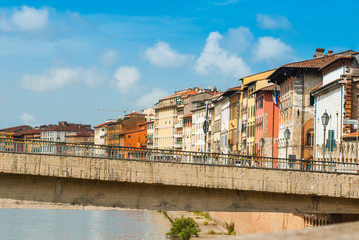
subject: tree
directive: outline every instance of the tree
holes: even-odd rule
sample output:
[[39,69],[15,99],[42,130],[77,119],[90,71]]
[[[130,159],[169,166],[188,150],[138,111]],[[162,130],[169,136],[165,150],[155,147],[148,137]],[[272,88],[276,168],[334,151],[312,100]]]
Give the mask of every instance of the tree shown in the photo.
[[172,222],[172,226],[170,230],[170,231],[166,234],[172,238],[175,237],[175,238],[179,238],[182,240],[188,240],[192,237],[190,236],[194,236],[198,237],[198,232],[200,232],[200,230],[196,222],[191,218],[190,217],[186,218],[182,215],[181,218],[175,218],[175,221]]

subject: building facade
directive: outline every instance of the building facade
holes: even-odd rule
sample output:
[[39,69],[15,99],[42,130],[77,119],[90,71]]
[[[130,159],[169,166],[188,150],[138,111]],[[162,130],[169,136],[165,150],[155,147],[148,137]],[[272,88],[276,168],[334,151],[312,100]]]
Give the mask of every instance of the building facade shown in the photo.
[[[291,63],[282,66],[269,76],[270,80],[274,83],[280,85],[281,92],[280,97],[280,114],[279,143],[278,149],[279,151],[279,157],[285,158],[287,153],[289,158],[304,159],[310,158],[313,154],[313,146],[306,145],[305,140],[308,133],[314,132],[314,102],[310,91],[316,86],[322,84],[323,78],[320,69],[344,57],[353,54],[352,50],[336,54],[329,53],[326,56],[323,49],[318,48],[314,57],[314,59]],[[287,128],[291,134],[288,142],[284,137],[284,132]]]

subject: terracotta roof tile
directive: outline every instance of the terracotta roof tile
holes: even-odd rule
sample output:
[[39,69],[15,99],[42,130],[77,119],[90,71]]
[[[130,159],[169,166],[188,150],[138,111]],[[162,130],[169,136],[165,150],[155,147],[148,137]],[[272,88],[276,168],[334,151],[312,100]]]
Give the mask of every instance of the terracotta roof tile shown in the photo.
[[295,62],[283,65],[282,67],[289,68],[322,68],[336,60],[343,58],[352,58],[351,56],[333,55],[328,55],[330,56],[326,56],[314,59],[306,60],[298,62]]
[[16,133],[12,136],[15,136],[29,135],[36,134],[40,134],[40,130],[38,129],[29,129],[31,130],[27,130]]
[[12,127],[10,128],[0,129],[0,131],[12,132],[21,130],[23,128],[31,128],[31,126],[26,125],[22,125],[20,126]]

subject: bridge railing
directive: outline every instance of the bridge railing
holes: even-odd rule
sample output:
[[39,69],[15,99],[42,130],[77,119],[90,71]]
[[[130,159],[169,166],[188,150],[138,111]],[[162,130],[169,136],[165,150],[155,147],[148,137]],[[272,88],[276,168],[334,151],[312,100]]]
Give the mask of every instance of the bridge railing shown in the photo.
[[355,174],[359,174],[359,165],[355,163],[340,162],[312,161],[296,159],[273,158],[267,157],[251,156],[215,153],[209,153],[171,150],[110,146],[71,143],[25,140],[17,140],[0,138],[0,152],[29,153],[55,155],[75,156],[84,157],[94,157],[116,159],[141,160],[168,162],[176,162],[194,164],[217,165],[252,168],[265,168],[283,170],[310,171],[348,173]]

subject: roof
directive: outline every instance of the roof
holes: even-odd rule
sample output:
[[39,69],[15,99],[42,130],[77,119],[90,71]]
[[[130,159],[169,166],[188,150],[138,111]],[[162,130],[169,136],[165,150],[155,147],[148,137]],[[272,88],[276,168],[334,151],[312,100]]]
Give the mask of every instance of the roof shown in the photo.
[[295,62],[283,65],[283,66],[280,67],[293,68],[322,68],[339,59],[344,58],[352,58],[352,57],[337,55],[330,55],[328,56],[324,56],[319,58],[301,61],[299,62]]
[[272,69],[274,70],[270,70],[263,72],[255,74],[241,78],[242,82],[242,85],[245,86],[251,83],[259,80],[263,80],[268,78],[276,69]]
[[13,136],[18,136],[27,135],[40,134],[40,130],[38,129],[31,129],[29,130],[25,130],[14,134]]
[[191,117],[192,116],[192,112],[191,114],[186,114],[188,115],[183,116],[183,118]]
[[236,92],[237,92],[241,91],[241,87],[235,87],[227,89],[224,93],[221,94],[221,96],[229,96]]
[[[253,92],[253,94],[256,93],[263,91],[274,91],[275,89],[275,85],[273,84],[268,86],[267,86],[257,90]],[[280,91],[280,87],[281,86],[277,85],[277,90]]]
[[0,131],[13,132],[19,131],[24,128],[33,128],[30,126],[26,125],[22,125],[20,126],[12,127],[10,128],[0,129]]
[[86,129],[92,131],[91,128],[87,127],[90,125],[73,124],[69,124],[65,126],[59,125],[51,126],[43,128],[42,131],[68,131],[77,132],[84,131],[84,129]]
[[166,97],[161,98],[160,100],[163,100],[173,98],[177,96],[191,95],[195,95],[195,94],[199,93],[199,89],[198,88],[194,88],[192,89],[187,89],[180,91],[176,92],[176,93]]
[[304,69],[321,69],[336,61],[340,59],[350,59],[354,57],[352,55],[358,53],[351,50],[346,51],[330,55],[325,55],[325,56],[307,60],[296,62],[286,64],[275,70],[268,78],[271,80],[275,78],[285,69],[297,69],[295,68]]
[[132,113],[126,114],[126,116],[131,115],[145,115],[147,114],[136,113],[138,112],[134,112]]

